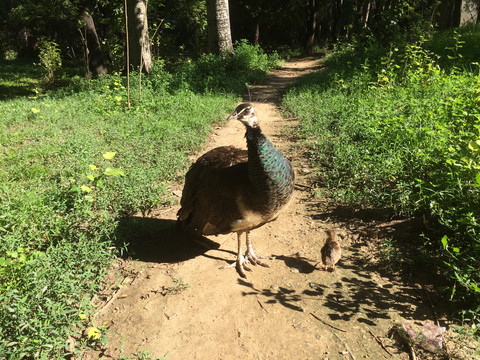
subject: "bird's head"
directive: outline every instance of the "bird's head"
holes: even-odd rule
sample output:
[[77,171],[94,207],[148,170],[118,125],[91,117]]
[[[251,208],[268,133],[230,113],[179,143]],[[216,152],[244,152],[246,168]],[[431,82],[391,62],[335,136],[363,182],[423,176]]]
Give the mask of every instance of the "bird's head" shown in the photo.
[[254,109],[251,103],[243,103],[238,106],[233,113],[229,116],[227,120],[235,119],[238,120],[248,127],[255,128],[259,126],[259,123]]

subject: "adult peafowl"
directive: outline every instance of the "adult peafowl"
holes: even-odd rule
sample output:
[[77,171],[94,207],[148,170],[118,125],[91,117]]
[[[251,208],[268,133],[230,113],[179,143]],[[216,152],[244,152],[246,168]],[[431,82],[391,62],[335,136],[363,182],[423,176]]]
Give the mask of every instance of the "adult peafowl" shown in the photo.
[[[270,267],[259,259],[265,258],[255,254],[250,236],[250,231],[276,219],[279,213],[291,199],[294,188],[294,172],[289,161],[269,140],[262,132],[253,106],[247,102],[238,106],[228,119],[237,119],[246,126],[247,151],[230,146],[222,146],[209,151],[200,157],[190,168],[186,175],[181,201],[181,207],[177,214],[178,221],[183,228],[198,235],[214,235],[237,232],[238,249],[236,261],[227,267],[235,266],[240,276],[246,278],[245,271],[251,271],[248,264]],[[246,252],[244,256],[241,251],[241,236],[244,232],[246,236]]]

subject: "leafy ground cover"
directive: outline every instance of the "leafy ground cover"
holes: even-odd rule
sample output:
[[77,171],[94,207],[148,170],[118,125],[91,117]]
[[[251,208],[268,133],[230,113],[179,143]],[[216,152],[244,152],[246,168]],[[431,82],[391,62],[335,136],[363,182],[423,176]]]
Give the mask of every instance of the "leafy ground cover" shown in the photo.
[[430,257],[441,260],[437,263],[439,271],[450,275],[452,285],[447,296],[461,303],[460,315],[471,324],[475,333],[479,323],[480,289],[480,226],[478,222],[480,205],[480,112],[479,103],[480,81],[478,65],[470,60],[479,58],[478,47],[473,39],[478,39],[480,27],[472,26],[454,32],[438,33],[430,38],[421,38],[414,42],[382,48],[373,43],[364,47],[362,52],[353,44],[335,50],[327,60],[326,71],[314,74],[302,80],[285,95],[284,104],[302,121],[298,133],[308,146],[323,182],[337,199],[345,202],[390,209],[403,216],[422,215],[432,223],[431,231],[424,235],[423,242],[430,245]]
[[[34,358],[61,358],[74,351],[68,345],[68,337],[75,337],[88,326],[93,309],[89,299],[101,286],[105,272],[112,258],[129,249],[118,227],[119,218],[140,212],[146,214],[155,207],[172,200],[167,185],[178,178],[186,167],[188,155],[199,149],[210,132],[211,127],[224,119],[247,84],[261,78],[267,70],[277,63],[278,57],[269,57],[259,48],[244,43],[237,45],[241,56],[223,61],[216,57],[207,57],[177,66],[175,72],[168,72],[160,61],[151,75],[143,76],[141,99],[138,93],[138,85],[132,91],[132,105],[129,111],[126,104],[126,81],[124,77],[110,75],[88,82],[76,79],[69,87],[44,93],[30,91],[38,84],[32,73],[24,73],[22,68],[8,67],[10,76],[1,79],[25,78],[31,96],[6,99],[0,102],[0,249],[0,353],[8,359]],[[138,74],[133,74],[130,84],[138,84]],[[93,332],[83,342],[97,340]],[[12,82],[3,82],[4,90],[12,86]]]

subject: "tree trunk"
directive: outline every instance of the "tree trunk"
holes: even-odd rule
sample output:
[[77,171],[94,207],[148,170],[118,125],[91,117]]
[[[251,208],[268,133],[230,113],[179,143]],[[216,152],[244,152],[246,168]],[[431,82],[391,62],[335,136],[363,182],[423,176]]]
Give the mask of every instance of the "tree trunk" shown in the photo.
[[101,45],[98,37],[93,19],[87,8],[83,13],[83,17],[82,19],[84,23],[86,47],[87,53],[86,55],[88,59],[88,67],[91,72],[100,75],[106,75],[108,71],[105,62],[105,58],[101,49]]
[[234,53],[231,35],[229,11],[228,0],[207,0],[207,13],[208,37],[209,51],[218,54]]
[[254,45],[259,45],[260,31],[260,26],[258,16],[255,20],[255,32],[254,41]]
[[461,9],[462,5],[462,0],[446,0],[448,1],[443,1],[439,3],[438,10],[438,17],[437,21],[440,29],[446,29],[458,27],[460,24]]
[[370,14],[371,7],[371,3],[369,0],[368,2],[364,17],[363,26],[365,28],[367,28]]
[[152,62],[148,32],[147,8],[145,0],[127,0],[128,27],[129,52],[130,60],[130,64],[135,68],[139,68],[142,64],[142,70],[148,73],[151,71],[152,66]]
[[307,38],[305,48],[306,46],[306,52],[309,56],[313,53],[313,49],[315,38],[315,36],[317,17],[316,0],[309,0],[309,16],[307,28]]
[[216,20],[217,26],[218,48],[220,54],[230,53],[234,53],[232,41],[230,24],[229,7],[228,0],[216,0]]
[[216,0],[207,0],[207,25],[208,45],[208,49],[210,53],[218,53],[217,29],[216,18]]

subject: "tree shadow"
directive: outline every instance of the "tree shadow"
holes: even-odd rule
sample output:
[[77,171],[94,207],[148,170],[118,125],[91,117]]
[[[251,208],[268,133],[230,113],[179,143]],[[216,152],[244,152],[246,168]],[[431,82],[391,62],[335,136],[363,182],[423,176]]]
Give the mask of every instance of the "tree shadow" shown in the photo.
[[254,285],[242,279],[238,279],[239,284],[246,287],[250,289],[250,291],[243,291],[242,294],[244,296],[249,296],[254,295],[256,296],[261,295],[270,298],[265,302],[268,304],[274,304],[278,303],[292,310],[302,312],[303,308],[294,303],[298,302],[302,300],[302,296],[299,294],[297,294],[295,290],[283,287],[263,289],[258,289],[254,287]]
[[218,249],[219,244],[205,237],[195,236],[182,230],[177,224],[176,220],[140,217],[134,216],[120,219],[117,229],[117,238],[122,245],[127,249],[126,256],[134,258],[141,261],[163,263],[176,263],[188,260],[204,254],[211,249]]
[[382,284],[371,275],[379,272],[377,267],[359,258],[352,256],[348,260],[339,264],[341,269],[347,274],[352,274],[343,277],[329,287],[321,286],[315,286],[310,290],[304,291],[303,295],[317,296],[323,300],[323,306],[328,309],[325,313],[331,321],[354,321],[376,327],[379,319],[392,319],[392,313],[405,319],[427,320],[436,315],[431,308],[432,304],[426,303],[422,292],[414,285],[406,285],[401,281],[390,280]]
[[[340,276],[331,283],[323,281],[316,282],[310,281],[309,288],[298,289],[287,286],[275,286],[261,289],[257,288],[251,283],[242,279],[238,279],[238,283],[248,289],[242,292],[242,296],[261,296],[267,298],[264,304],[278,304],[295,311],[304,312],[303,300],[317,300],[319,304],[318,314],[332,322],[349,322],[353,321],[370,326],[378,326],[380,320],[392,320],[396,317],[423,321],[432,318],[434,314],[430,304],[426,303],[424,296],[420,290],[415,286],[404,285],[403,282],[390,279],[384,282],[380,282],[372,275],[380,273],[377,267],[357,257],[353,254],[338,264],[336,272]],[[284,262],[286,266],[303,274],[311,274],[317,269],[311,264],[311,260],[301,256],[281,256],[275,258]],[[318,270],[320,274],[328,274],[332,274]]]

